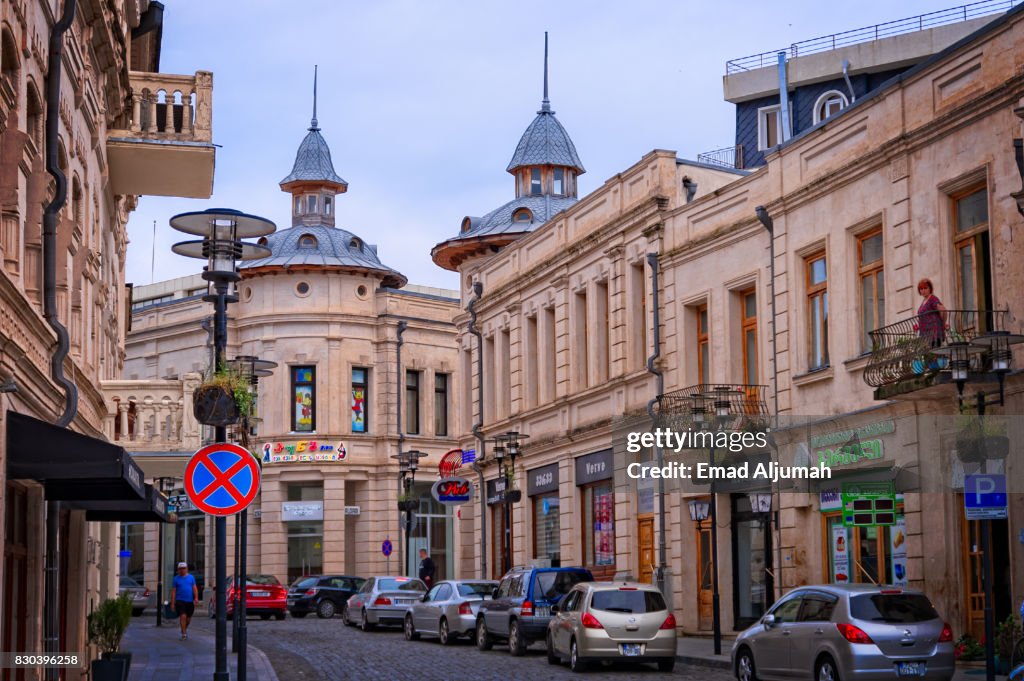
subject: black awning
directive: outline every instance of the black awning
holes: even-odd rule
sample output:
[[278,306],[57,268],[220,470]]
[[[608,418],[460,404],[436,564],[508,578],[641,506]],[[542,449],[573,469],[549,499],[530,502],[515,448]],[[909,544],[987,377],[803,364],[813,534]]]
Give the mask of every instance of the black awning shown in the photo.
[[166,497],[150,484],[145,484],[145,499],[136,500],[92,501],[74,502],[70,504],[72,508],[85,510],[87,521],[152,522],[169,522],[167,510],[168,503]]
[[28,416],[7,411],[7,478],[12,479],[32,479],[44,484],[46,499],[60,501],[140,501],[146,499],[142,471],[127,452],[121,447],[99,439],[80,434]]

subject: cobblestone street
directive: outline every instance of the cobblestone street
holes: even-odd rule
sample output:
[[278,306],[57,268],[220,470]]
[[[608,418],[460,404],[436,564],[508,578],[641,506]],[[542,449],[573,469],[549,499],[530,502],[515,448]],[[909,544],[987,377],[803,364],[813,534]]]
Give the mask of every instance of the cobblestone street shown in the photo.
[[[249,643],[266,653],[280,681],[308,681],[330,679],[444,681],[476,679],[495,681],[581,678],[566,666],[547,665],[543,644],[533,644],[523,658],[513,658],[500,645],[490,652],[480,652],[468,639],[444,648],[432,638],[408,643],[398,628],[386,628],[367,633],[343,625],[341,619],[323,620],[311,616],[304,619],[289,618],[283,621],[249,619],[248,624]],[[624,680],[691,679],[705,681],[725,681],[731,678],[726,671],[678,663],[673,674],[659,674],[654,665],[602,667],[593,667],[585,678]],[[192,625],[213,632],[212,620],[197,618]]]

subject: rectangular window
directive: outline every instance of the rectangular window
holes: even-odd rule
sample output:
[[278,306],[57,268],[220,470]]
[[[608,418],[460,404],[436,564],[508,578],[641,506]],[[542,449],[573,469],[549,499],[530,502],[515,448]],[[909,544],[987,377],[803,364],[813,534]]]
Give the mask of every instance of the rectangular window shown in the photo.
[[701,304],[695,309],[696,317],[696,324],[697,336],[696,340],[697,360],[697,369],[698,383],[706,384],[710,384],[710,352],[708,308],[707,304]]
[[647,354],[647,311],[646,282],[645,271],[643,261],[630,266],[630,299],[631,303],[629,307],[632,351],[632,366],[636,368],[642,368],[646,366]]
[[418,434],[420,431],[420,389],[419,384],[420,372],[411,370],[406,370],[406,384],[405,393],[406,397],[405,406],[406,411],[405,418],[405,423],[406,433],[411,434]]
[[555,168],[553,172],[553,194],[558,195],[566,195],[565,187],[564,176],[565,171],[561,168]]
[[[958,272],[959,304],[962,310],[992,310],[992,285],[990,271],[990,249],[987,187],[983,185],[953,198],[954,239]],[[984,322],[979,316],[979,322]]]
[[756,292],[753,288],[740,293],[741,305],[742,350],[743,368],[743,382],[748,385],[758,385],[757,325],[757,315]]
[[316,213],[317,198],[314,194],[310,196],[307,196],[307,213],[312,214]]
[[807,310],[809,326],[809,369],[813,370],[825,367],[829,365],[828,346],[828,307],[826,258],[823,252],[809,257],[805,259],[806,269]]
[[462,399],[461,412],[463,417],[461,430],[468,431],[470,426],[474,421],[474,416],[476,405],[474,391],[474,386],[478,378],[474,371],[475,371],[473,350],[469,349],[463,350],[462,375],[461,383],[462,385]]
[[861,350],[865,353],[872,351],[870,332],[885,325],[884,308],[885,301],[884,284],[883,238],[881,227],[858,238],[858,274],[860,282],[862,346]]
[[448,406],[449,374],[439,373],[435,375],[434,402],[434,434],[438,436],[448,436]]
[[550,561],[550,567],[560,567],[560,499],[557,491],[548,494],[533,496],[534,528],[534,557],[542,560],[546,559]]
[[538,167],[531,169],[531,182],[530,191],[531,195],[538,195],[542,194],[541,171]]
[[537,316],[525,318],[526,325],[525,344],[523,357],[526,367],[525,388],[526,408],[532,408],[538,405],[539,388],[538,384],[539,372],[538,366],[539,362],[539,334]]
[[780,116],[781,107],[777,105],[775,106],[765,107],[758,110],[758,149],[763,151],[770,149],[778,145],[781,141]]
[[332,203],[332,199],[329,197],[324,197],[324,212],[327,216],[331,214]]
[[301,197],[295,197],[295,208],[294,210],[296,215],[302,214],[302,206]]
[[539,381],[540,387],[539,393],[543,401],[548,402],[554,399],[556,392],[556,385],[558,372],[557,365],[556,322],[555,307],[544,308],[543,318],[544,322],[541,330],[543,334],[543,346],[542,350],[545,360],[544,372],[540,372],[544,379]]
[[292,368],[292,431],[297,432],[315,432],[315,367],[309,366],[297,366]]
[[511,373],[511,335],[510,330],[505,329],[500,332],[499,340],[500,340],[499,376],[501,388],[500,399],[500,417],[506,417],[511,414],[511,394],[512,390]]
[[352,379],[351,392],[352,402],[351,407],[352,415],[351,428],[353,433],[368,433],[368,410],[369,402],[368,369],[353,367],[352,372]]
[[598,325],[595,330],[596,342],[595,355],[598,384],[606,382],[611,374],[610,366],[611,362],[610,333],[611,322],[609,312],[610,307],[609,290],[607,282],[598,282],[595,286],[595,321]]
[[492,334],[484,339],[483,357],[484,361],[483,375],[484,383],[484,422],[488,423],[496,420],[495,409],[496,402],[495,398],[496,378],[497,369],[495,347],[495,339]]
[[576,390],[581,390],[587,388],[589,384],[588,372],[589,366],[588,314],[587,307],[588,303],[586,289],[574,294],[573,299],[574,303],[573,310],[575,330],[573,364]]
[[615,565],[615,542],[614,521],[615,515],[613,486],[611,481],[606,481],[583,487],[584,537],[584,557],[585,565],[598,567]]

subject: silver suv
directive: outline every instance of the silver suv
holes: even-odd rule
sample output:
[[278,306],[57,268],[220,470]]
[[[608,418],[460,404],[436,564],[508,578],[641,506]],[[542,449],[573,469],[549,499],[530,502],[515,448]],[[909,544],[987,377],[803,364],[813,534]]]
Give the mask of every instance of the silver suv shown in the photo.
[[756,624],[739,635],[732,648],[732,667],[739,681],[782,679],[813,679],[817,681],[852,679],[867,681],[907,678],[947,681],[954,675],[953,631],[941,618],[924,593],[891,586],[857,585],[823,585],[797,588],[786,595]]

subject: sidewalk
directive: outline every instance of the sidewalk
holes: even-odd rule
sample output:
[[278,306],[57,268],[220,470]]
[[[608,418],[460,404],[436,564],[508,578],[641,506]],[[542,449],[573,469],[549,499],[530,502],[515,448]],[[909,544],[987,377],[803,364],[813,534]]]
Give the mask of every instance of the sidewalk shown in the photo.
[[[166,622],[158,629],[151,618],[134,618],[123,639],[121,649],[133,653],[128,681],[190,681],[194,679],[212,679],[215,667],[215,640],[213,634],[196,625],[194,620],[187,641],[180,641],[177,622]],[[279,681],[277,676],[264,653],[253,646],[248,645],[246,681]],[[230,631],[229,627],[228,652],[228,671],[232,681],[236,680],[237,662],[236,655],[230,653]]]
[[[713,652],[713,642],[711,638],[688,636],[679,636],[677,643],[677,659],[680,663],[721,669],[730,669],[730,655],[733,639],[723,637],[722,644],[722,655],[716,656]],[[953,681],[983,681],[985,677],[985,666],[974,666],[958,665]],[[997,675],[996,680],[1005,681],[1006,676]]]

